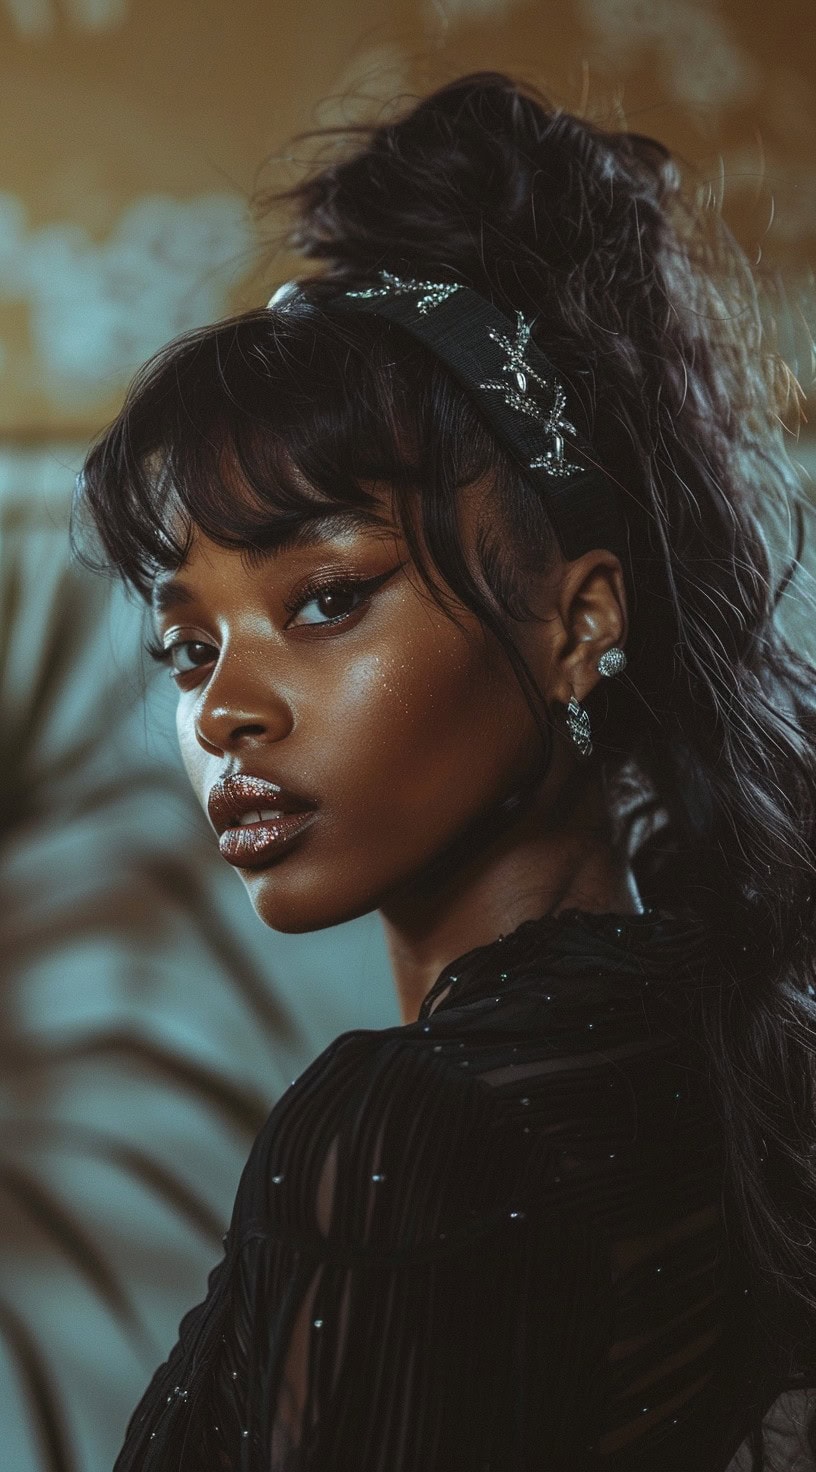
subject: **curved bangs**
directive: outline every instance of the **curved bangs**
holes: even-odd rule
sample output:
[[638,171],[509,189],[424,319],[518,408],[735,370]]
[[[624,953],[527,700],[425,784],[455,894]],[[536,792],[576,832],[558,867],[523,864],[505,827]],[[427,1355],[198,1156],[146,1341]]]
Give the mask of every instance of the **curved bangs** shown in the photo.
[[136,377],[118,416],[90,450],[78,480],[74,514],[89,515],[104,555],[93,564],[114,569],[145,598],[157,574],[179,567],[186,557],[197,529],[219,545],[264,552],[305,522],[346,507],[382,521],[372,483],[392,487],[394,524],[402,526],[413,552],[418,550],[412,519],[419,499],[429,547],[450,547],[455,537],[454,491],[508,462],[470,402],[425,348],[374,317],[335,318],[301,296],[295,307],[256,310],[183,336],[159,352]]

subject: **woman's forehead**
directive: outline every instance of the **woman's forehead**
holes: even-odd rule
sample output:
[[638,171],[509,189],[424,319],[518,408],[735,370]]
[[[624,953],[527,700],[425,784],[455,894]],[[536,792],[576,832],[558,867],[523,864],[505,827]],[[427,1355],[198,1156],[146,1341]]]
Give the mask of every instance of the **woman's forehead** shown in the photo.
[[[376,539],[394,542],[405,552],[406,532],[410,525],[409,540],[424,560],[428,553],[424,525],[422,487],[398,485],[384,477],[361,477],[356,483],[359,500],[332,499],[329,487],[316,487],[290,462],[284,467],[288,485],[251,485],[241,471],[236,454],[225,449],[219,457],[218,476],[223,496],[198,498],[193,480],[181,487],[167,474],[162,521],[168,556],[156,570],[149,598],[154,609],[164,604],[166,586],[203,565],[220,566],[225,553],[244,557],[248,562],[320,547],[323,543]],[[469,562],[486,530],[498,531],[499,518],[494,472],[488,472],[456,490],[456,513],[463,549]]]
[[153,602],[160,601],[160,588],[196,563],[213,564],[226,556],[239,556],[250,562],[260,557],[269,561],[288,553],[318,548],[324,543],[342,541],[353,542],[361,538],[393,541],[400,538],[400,528],[386,515],[374,509],[337,506],[270,521],[269,525],[260,529],[258,539],[250,543],[233,542],[213,537],[195,523],[188,523],[183,536],[184,554],[173,566],[159,571],[154,580]]

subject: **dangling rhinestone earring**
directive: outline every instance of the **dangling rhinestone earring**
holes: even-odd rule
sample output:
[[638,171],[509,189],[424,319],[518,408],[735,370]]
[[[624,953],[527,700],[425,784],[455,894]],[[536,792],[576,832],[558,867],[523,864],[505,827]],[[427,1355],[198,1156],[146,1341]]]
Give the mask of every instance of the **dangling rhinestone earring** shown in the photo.
[[569,732],[579,749],[579,754],[583,757],[589,756],[592,751],[592,745],[589,715],[585,708],[578,702],[573,694],[570,698],[566,716],[566,722]]
[[[591,728],[588,712],[572,694],[567,709],[566,722],[570,735],[575,742],[582,757],[588,757],[592,752]],[[623,671],[627,664],[627,658],[622,648],[614,647],[605,652],[599,659],[596,669],[604,676],[611,677]]]
[[623,650],[617,646],[608,650],[598,659],[597,670],[604,676],[610,677],[622,672],[627,667],[627,658]]

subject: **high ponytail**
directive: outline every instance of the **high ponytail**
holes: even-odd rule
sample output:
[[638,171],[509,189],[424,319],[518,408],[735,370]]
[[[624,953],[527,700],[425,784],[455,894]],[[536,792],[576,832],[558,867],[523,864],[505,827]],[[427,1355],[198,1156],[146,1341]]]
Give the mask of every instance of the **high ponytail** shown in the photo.
[[[587,701],[610,795],[643,794],[634,812],[644,837],[631,858],[646,901],[698,910],[721,939],[721,983],[701,998],[700,1021],[730,1157],[725,1199],[730,1234],[753,1269],[761,1375],[816,1374],[816,1097],[814,1068],[816,951],[816,675],[812,652],[791,647],[779,622],[779,600],[803,565],[806,504],[782,440],[779,415],[790,410],[790,382],[766,345],[750,269],[719,217],[690,198],[665,147],[634,133],[608,133],[562,111],[500,74],[467,76],[427,98],[400,120],[354,132],[348,148],[278,199],[295,211],[290,243],[321,266],[312,289],[370,281],[381,268],[420,279],[464,281],[507,312],[535,319],[534,335],[580,402],[598,459],[624,492],[632,543],[628,678],[604,683]],[[775,576],[769,529],[788,520],[798,529],[789,566]]]

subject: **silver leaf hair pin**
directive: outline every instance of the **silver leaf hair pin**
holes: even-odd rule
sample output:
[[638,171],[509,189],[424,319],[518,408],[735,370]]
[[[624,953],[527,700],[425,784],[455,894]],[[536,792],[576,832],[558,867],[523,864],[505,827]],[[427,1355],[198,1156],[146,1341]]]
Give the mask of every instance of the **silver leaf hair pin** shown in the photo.
[[405,280],[383,269],[380,274],[382,285],[361,290],[345,292],[346,297],[362,299],[375,299],[402,295],[417,294],[418,298],[416,305],[418,311],[424,315],[461,289],[460,283],[422,282],[410,279]]
[[552,408],[546,418],[546,427],[552,438],[552,447],[542,455],[537,457],[530,462],[530,467],[534,469],[543,468],[553,475],[562,478],[568,478],[580,470],[580,466],[564,459],[564,439],[562,430],[575,435],[576,431],[572,423],[563,417],[563,411],[566,405],[566,395],[560,383],[554,382],[554,399]]
[[[564,433],[576,434],[575,426],[565,417],[566,395],[558,380],[544,378],[527,362],[525,357],[531,334],[531,325],[526,322],[521,312],[517,312],[516,336],[512,339],[492,328],[488,329],[489,335],[501,348],[507,357],[501,371],[509,377],[509,382],[492,380],[479,384],[480,389],[500,392],[508,406],[538,421],[552,437],[552,448],[530,462],[530,468],[547,470],[551,475],[566,478],[579,471],[581,467],[564,460]],[[530,381],[540,389],[552,394],[553,402],[550,409],[546,410],[527,394]]]

